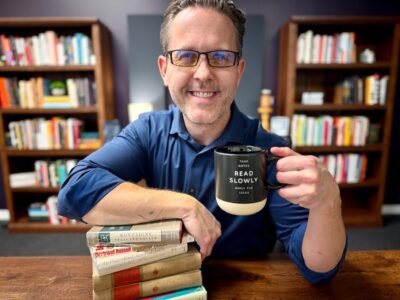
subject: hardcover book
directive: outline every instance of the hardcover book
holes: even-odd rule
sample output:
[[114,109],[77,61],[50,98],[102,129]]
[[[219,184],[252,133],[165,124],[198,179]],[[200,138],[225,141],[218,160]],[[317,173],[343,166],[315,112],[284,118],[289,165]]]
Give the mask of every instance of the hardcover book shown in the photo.
[[187,272],[156,279],[140,282],[135,284],[122,286],[100,291],[93,291],[93,300],[99,300],[113,299],[116,300],[128,300],[160,294],[173,291],[202,285],[202,275],[200,270],[196,270]]
[[[119,248],[127,248],[125,247],[133,248],[137,250],[148,248],[157,245],[167,245],[164,243],[99,243],[95,246],[90,246],[89,249],[91,252],[95,252],[99,254],[97,256],[102,255],[99,253],[106,252],[111,255],[114,249],[115,255],[119,252],[121,252]],[[183,231],[181,240],[181,244],[190,243],[195,241],[192,235],[191,235],[184,230]]]
[[171,299],[178,300],[207,300],[207,291],[204,286],[199,286],[197,287],[193,287],[179,290],[162,294],[154,296],[140,298],[143,300],[167,300]]
[[91,251],[92,260],[96,270],[99,275],[104,275],[109,274],[126,269],[156,261],[184,253],[186,253],[188,249],[188,244],[169,244],[165,245],[157,245],[136,251],[131,248],[126,252],[122,251],[121,253],[114,255],[94,256],[96,255]]
[[151,280],[189,271],[193,270],[200,269],[201,265],[201,257],[200,253],[194,245],[190,245],[187,253],[181,254],[176,256],[151,263],[119,271],[109,274],[101,276],[98,274],[95,267],[93,267],[93,290],[98,291],[115,287],[127,285],[143,281]]
[[181,243],[182,237],[182,231],[183,225],[181,220],[170,219],[172,220],[166,220],[132,225],[114,226],[94,226],[86,233],[87,245],[88,247],[107,244],[110,243],[154,243],[177,244]]

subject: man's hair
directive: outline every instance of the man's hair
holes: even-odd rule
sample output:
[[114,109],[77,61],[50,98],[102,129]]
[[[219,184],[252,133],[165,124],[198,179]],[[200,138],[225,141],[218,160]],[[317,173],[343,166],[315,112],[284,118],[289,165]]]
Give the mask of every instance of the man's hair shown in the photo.
[[237,8],[232,0],[172,0],[164,13],[164,17],[160,32],[160,40],[163,52],[166,52],[168,49],[169,33],[171,24],[174,19],[178,14],[180,12],[186,8],[191,7],[199,7],[210,8],[215,10],[225,15],[232,21],[234,26],[236,30],[237,43],[238,51],[242,52],[243,42],[243,37],[245,33],[245,25],[246,19],[244,14],[241,10]]

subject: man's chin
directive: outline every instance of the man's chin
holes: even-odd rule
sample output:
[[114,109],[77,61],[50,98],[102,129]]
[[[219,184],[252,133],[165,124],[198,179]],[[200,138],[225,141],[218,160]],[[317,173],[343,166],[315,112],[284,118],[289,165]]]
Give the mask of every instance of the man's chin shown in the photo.
[[212,125],[216,121],[210,114],[204,115],[195,115],[191,114],[187,115],[186,113],[185,118],[186,120],[193,124],[201,126],[208,125]]

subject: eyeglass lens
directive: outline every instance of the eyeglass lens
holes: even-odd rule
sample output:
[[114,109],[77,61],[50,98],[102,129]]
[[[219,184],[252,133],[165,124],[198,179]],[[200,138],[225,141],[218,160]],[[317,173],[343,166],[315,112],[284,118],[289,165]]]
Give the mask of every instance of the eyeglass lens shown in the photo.
[[[235,64],[236,56],[236,52],[227,51],[223,51],[213,51],[205,53],[207,56],[208,63],[212,66],[219,67],[232,66]],[[171,59],[173,64],[180,66],[194,66],[198,64],[199,57],[202,53],[191,50],[175,50],[171,52]]]

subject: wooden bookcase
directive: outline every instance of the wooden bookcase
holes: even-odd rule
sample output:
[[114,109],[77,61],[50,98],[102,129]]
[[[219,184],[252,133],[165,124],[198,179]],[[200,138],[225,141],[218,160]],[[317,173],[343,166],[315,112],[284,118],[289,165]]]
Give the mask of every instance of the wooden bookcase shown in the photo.
[[81,159],[95,149],[24,150],[20,150],[6,145],[6,134],[9,129],[8,124],[13,121],[36,118],[42,118],[49,119],[55,116],[66,118],[72,117],[81,120],[88,131],[98,132],[101,143],[105,141],[104,127],[106,120],[114,119],[112,68],[109,32],[97,18],[91,17],[61,17],[37,17],[32,18],[0,18],[0,34],[11,36],[30,37],[49,30],[54,31],[57,35],[72,36],[79,31],[90,38],[92,50],[95,57],[95,62],[86,64],[47,65],[23,66],[11,66],[7,64],[0,66],[0,77],[15,77],[19,79],[27,79],[39,76],[47,78],[69,78],[86,77],[91,79],[95,84],[94,94],[95,104],[85,107],[49,109],[12,107],[0,109],[0,139],[1,165],[3,174],[6,202],[10,213],[9,232],[80,232],[85,231],[89,228],[82,223],[53,225],[45,222],[29,222],[27,214],[27,207],[34,202],[45,202],[49,196],[57,194],[58,188],[31,187],[15,188],[10,188],[9,173],[34,171],[34,161],[41,159],[56,160],[62,158],[70,158]]
[[[380,138],[378,142],[359,146],[317,146],[295,147],[295,150],[303,154],[321,155],[326,154],[353,153],[367,154],[368,164],[365,181],[357,183],[349,183],[339,184],[343,203],[343,214],[346,226],[358,227],[365,226],[382,226],[381,210],[385,194],[385,185],[387,173],[394,104],[397,88],[398,78],[400,27],[400,17],[334,16],[325,17],[321,16],[294,16],[282,28],[280,34],[280,49],[278,95],[278,110],[280,114],[291,117],[295,114],[304,114],[310,116],[317,116],[327,114],[334,116],[343,116],[364,115],[374,122],[380,124]],[[356,61],[351,63],[297,63],[297,40],[300,34],[310,29],[315,34],[321,34],[333,35],[339,32],[355,32]],[[389,76],[389,81],[386,101],[385,105],[343,104],[337,104],[333,101],[334,89],[335,84],[349,76],[368,76],[375,73]],[[302,92],[316,90],[324,92],[324,101],[322,105],[303,105],[301,101]],[[376,60],[372,63],[363,63],[359,61],[359,55],[366,47],[374,51]]]

